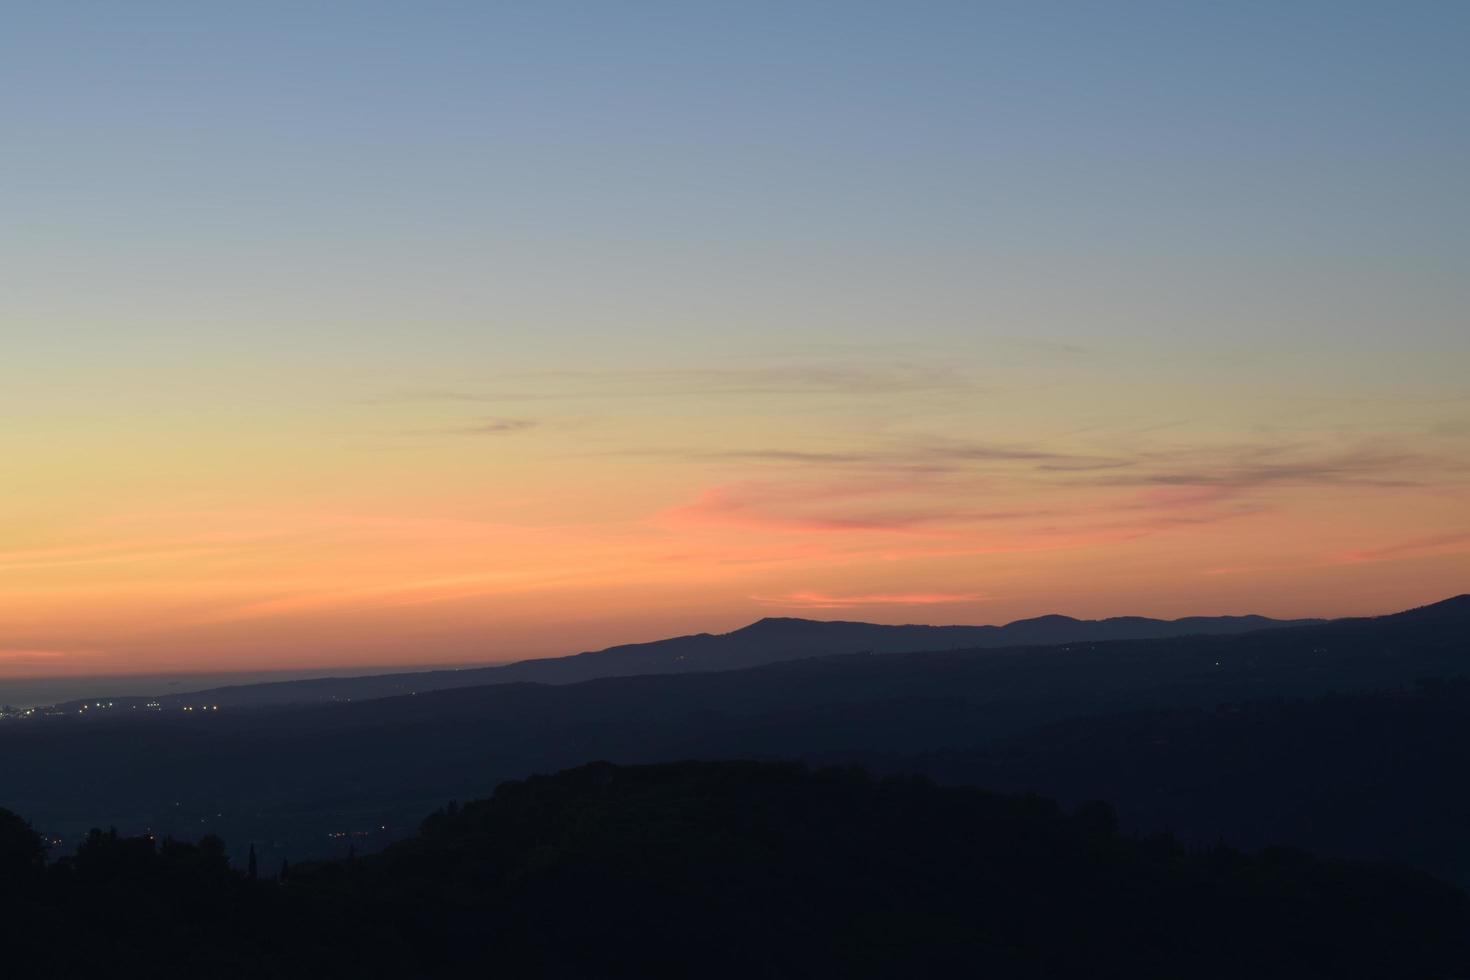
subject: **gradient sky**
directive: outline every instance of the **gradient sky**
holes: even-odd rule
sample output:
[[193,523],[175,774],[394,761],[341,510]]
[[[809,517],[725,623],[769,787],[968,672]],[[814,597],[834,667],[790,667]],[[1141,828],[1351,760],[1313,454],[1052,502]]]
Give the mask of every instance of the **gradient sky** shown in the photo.
[[7,3],[0,65],[0,676],[456,662],[551,654],[782,615],[934,622],[1000,622],[1030,614],[1374,614],[1470,590],[1470,4],[1450,2],[805,3],[81,2]]

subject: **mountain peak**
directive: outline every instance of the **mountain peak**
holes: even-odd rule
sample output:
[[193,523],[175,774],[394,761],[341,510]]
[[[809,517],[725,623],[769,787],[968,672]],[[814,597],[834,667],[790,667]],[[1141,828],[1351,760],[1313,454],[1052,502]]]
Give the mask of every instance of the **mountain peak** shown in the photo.
[[1044,626],[1074,624],[1082,622],[1076,618],[1060,614],[1048,614],[1010,622],[1006,627],[1012,627],[1026,625],[1040,625]]
[[765,617],[743,627],[733,630],[729,635],[737,635],[748,636],[789,630],[795,628],[808,628],[826,625],[820,621],[796,617]]

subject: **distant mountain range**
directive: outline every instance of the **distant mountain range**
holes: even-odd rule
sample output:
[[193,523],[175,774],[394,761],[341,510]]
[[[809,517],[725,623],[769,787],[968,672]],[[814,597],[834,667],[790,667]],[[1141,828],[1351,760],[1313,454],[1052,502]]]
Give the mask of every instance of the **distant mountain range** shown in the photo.
[[[1115,803],[1127,829],[1178,831],[1191,841],[1295,844],[1343,855],[1395,859],[1470,884],[1470,785],[1463,779],[1470,757],[1470,595],[1400,614],[1242,633],[951,649],[953,632],[918,630],[944,649],[885,653],[873,637],[915,636],[901,628],[771,621],[721,637],[685,638],[694,649],[712,649],[766,632],[788,659],[740,669],[692,669],[564,683],[497,683],[358,701],[202,712],[110,710],[0,724],[0,803],[66,843],[93,826],[188,839],[212,831],[241,846],[253,842],[266,861],[370,849],[412,832],[422,814],[449,799],[481,797],[502,781],[598,760],[626,763],[739,758],[863,764],[882,772],[926,772],[946,781],[1055,797],[1070,805],[1098,797]],[[802,656],[828,647],[799,637],[828,630],[849,634],[857,652]],[[621,649],[677,655],[677,641]],[[550,663],[595,662],[610,651]]]
[[1316,624],[1323,620],[1277,620],[1259,616],[1188,617],[1170,621],[1133,616],[1084,621],[1063,615],[1048,615],[999,626],[880,625],[860,622],[820,621],[797,618],[766,618],[726,634],[701,633],[554,658],[527,660],[498,666],[275,681],[138,697],[76,699],[55,706],[68,714],[82,710],[136,711],[140,709],[179,710],[186,706],[233,708],[364,700],[450,689],[509,683],[573,684],[598,678],[733,670],[832,654],[867,653],[877,654],[1053,645],[1086,641],[1139,640],[1194,635],[1208,636],[1231,635],[1263,629]]

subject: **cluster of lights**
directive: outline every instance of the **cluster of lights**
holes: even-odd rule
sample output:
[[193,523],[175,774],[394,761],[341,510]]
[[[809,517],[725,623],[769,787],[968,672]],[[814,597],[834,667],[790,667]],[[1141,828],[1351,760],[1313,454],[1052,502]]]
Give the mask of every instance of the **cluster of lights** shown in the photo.
[[[344,831],[327,832],[328,838],[366,837],[371,835],[374,831],[370,830],[350,830]],[[383,831],[387,830],[386,824],[380,825],[379,830]]]
[[[219,705],[202,705],[197,708],[200,711],[219,711]],[[195,706],[186,706],[182,709],[187,712],[191,712],[196,710]]]

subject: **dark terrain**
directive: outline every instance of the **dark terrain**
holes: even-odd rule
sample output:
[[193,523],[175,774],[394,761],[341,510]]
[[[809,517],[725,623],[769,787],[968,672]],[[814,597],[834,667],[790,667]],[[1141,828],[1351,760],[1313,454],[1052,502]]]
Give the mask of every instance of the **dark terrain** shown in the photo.
[[606,677],[732,670],[813,656],[863,652],[882,653],[991,648],[1103,640],[1157,638],[1187,635],[1225,635],[1272,627],[1311,624],[1316,620],[1280,621],[1258,616],[1191,617],[1169,621],[1134,616],[1085,621],[1055,614],[998,626],[899,626],[770,617],[726,634],[702,633],[554,658],[529,660],[497,666],[437,670],[350,677],[323,677],[219,687],[185,693],[160,693],[147,697],[83,698],[54,705],[63,714],[102,707],[104,701],[113,713],[155,707],[169,711],[188,706],[252,707],[359,700],[503,683],[569,684]]
[[875,781],[851,768],[812,772],[792,764],[723,762],[621,768],[602,763],[501,786],[491,799],[433,813],[416,836],[375,855],[291,868],[231,871],[215,837],[194,845],[96,832],[71,857],[43,866],[40,841],[16,818],[0,810],[0,927],[8,975],[31,977],[559,977],[857,977],[980,976],[999,978],[1421,978],[1466,976],[1470,960],[1470,905],[1463,893],[1416,872],[1275,848],[1248,855],[1224,846],[1190,848],[1167,836],[1120,836],[1109,807],[1095,802],[1067,812],[1044,799],[938,786],[915,777]]
[[866,764],[880,771],[923,771],[956,783],[1049,794],[1069,803],[1100,797],[1116,805],[1127,829],[1177,831],[1191,841],[1302,845],[1337,855],[1391,858],[1470,884],[1470,798],[1460,779],[1470,750],[1470,693],[1453,679],[1470,675],[1470,597],[1398,615],[1223,636],[1074,643],[1061,646],[817,657],[733,671],[600,679],[571,685],[500,684],[353,703],[117,718],[48,718],[0,725],[0,804],[24,814],[66,850],[92,825],[187,838],[219,832],[241,853],[251,843],[269,860],[370,850],[411,831],[422,814],[450,799],[483,797],[500,782],[605,758],[620,763],[744,757]]

